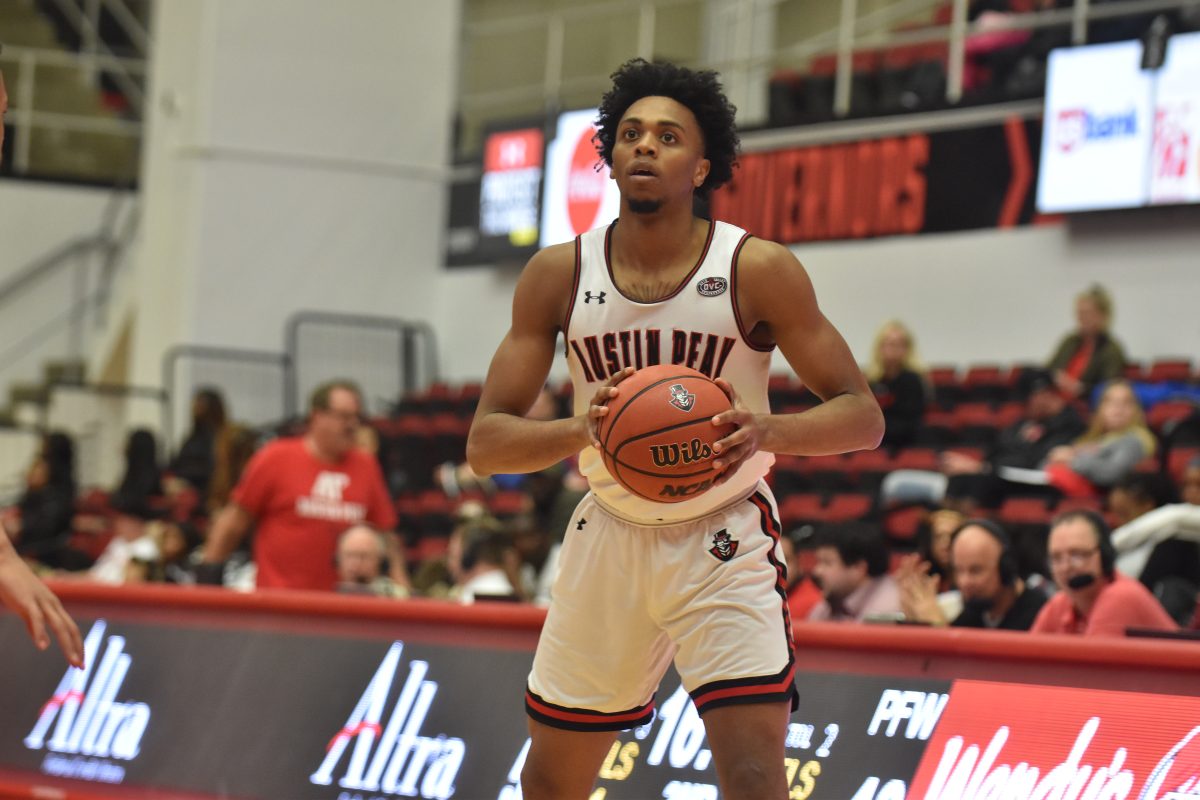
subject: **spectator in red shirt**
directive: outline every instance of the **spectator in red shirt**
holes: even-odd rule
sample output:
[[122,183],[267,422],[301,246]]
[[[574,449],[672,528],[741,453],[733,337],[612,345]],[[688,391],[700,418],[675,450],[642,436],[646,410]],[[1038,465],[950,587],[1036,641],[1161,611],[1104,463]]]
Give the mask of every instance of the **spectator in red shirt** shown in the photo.
[[1124,636],[1127,628],[1148,628],[1160,630],[1177,630],[1177,626],[1153,595],[1139,582],[1115,571],[1115,554],[1107,524],[1100,515],[1092,511],[1078,510],[1059,515],[1052,523],[1048,544],[1049,560],[1052,576],[1061,590],[1041,610],[1031,630],[1035,633],[1057,633],[1110,636]]
[[361,417],[361,393],[354,383],[338,380],[319,386],[311,397],[307,431],[302,437],[284,438],[269,443],[252,457],[226,506],[214,521],[205,550],[200,579],[213,583],[220,572],[218,567],[254,525],[253,551],[259,588],[333,590],[336,585],[335,551],[339,533],[353,525],[364,521],[387,534],[391,578],[399,585],[408,588],[402,545],[394,532],[396,515],[377,460],[356,446]]

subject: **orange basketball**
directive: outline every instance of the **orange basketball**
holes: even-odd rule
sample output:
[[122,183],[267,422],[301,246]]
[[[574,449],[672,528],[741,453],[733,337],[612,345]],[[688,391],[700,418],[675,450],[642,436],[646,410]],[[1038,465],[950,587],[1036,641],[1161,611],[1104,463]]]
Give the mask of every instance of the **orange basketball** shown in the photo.
[[714,457],[712,445],[735,430],[735,425],[713,426],[712,416],[732,408],[729,399],[716,383],[700,372],[683,366],[659,365],[642,369],[618,384],[619,394],[608,403],[609,412],[599,420],[598,435],[603,462],[614,479],[634,495],[657,502],[674,503],[697,497],[712,487],[716,472],[711,465]]

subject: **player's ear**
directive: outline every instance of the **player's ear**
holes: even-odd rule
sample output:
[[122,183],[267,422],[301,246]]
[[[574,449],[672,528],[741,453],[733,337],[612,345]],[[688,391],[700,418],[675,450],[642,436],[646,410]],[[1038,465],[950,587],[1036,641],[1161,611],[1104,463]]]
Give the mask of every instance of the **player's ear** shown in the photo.
[[698,189],[705,181],[711,169],[711,162],[707,159],[701,159],[698,163],[693,178],[693,184]]

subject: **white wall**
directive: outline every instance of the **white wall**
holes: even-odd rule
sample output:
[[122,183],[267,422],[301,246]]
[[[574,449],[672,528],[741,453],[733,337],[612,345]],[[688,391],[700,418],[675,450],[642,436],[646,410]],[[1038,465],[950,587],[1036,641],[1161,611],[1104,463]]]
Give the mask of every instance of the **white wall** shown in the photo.
[[177,342],[282,350],[285,320],[296,310],[307,308],[427,319],[435,296],[445,225],[445,186],[456,81],[459,3],[390,0],[199,0],[187,3],[159,3],[155,26],[156,55],[151,78],[152,111],[143,162],[145,206],[143,249],[138,264],[140,293],[135,334],[134,380],[158,380],[163,350]]
[[[875,332],[883,320],[894,317],[904,320],[915,332],[922,357],[927,363],[963,365],[982,362],[1043,361],[1073,322],[1073,297],[1090,283],[1100,281],[1113,293],[1116,306],[1115,332],[1134,359],[1179,354],[1200,360],[1200,208],[1082,217],[1062,225],[795,246],[793,250],[812,276],[822,309],[844,335],[859,361],[867,362]],[[507,328],[515,272],[479,268],[448,272],[438,283],[445,371],[458,380],[477,379],[484,374],[492,351]],[[454,322],[468,312],[472,326]],[[560,359],[553,374],[566,375]]]
[[105,205],[112,194],[112,190],[32,181],[0,180],[0,234],[0,282],[37,258],[44,256],[69,239],[94,233],[100,230]]

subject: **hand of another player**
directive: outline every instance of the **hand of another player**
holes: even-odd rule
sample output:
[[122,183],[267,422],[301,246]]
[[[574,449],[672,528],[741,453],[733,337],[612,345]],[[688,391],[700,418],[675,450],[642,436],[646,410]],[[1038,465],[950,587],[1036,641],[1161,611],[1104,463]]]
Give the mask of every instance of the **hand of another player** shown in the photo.
[[58,640],[69,663],[73,666],[82,668],[84,664],[84,651],[82,638],[77,626],[67,613],[59,600],[16,554],[10,547],[6,552],[0,552],[0,601],[24,619],[29,633],[38,649],[46,650],[50,643],[47,627]]
[[719,471],[719,475],[713,484],[719,485],[729,479],[745,461],[759,451],[764,432],[758,417],[746,407],[730,383],[719,377],[715,382],[729,398],[733,408],[714,417],[713,421],[714,425],[735,424],[736,431],[713,444],[714,456],[713,467]]
[[617,384],[634,374],[636,368],[628,367],[613,375],[592,397],[586,417],[587,431],[589,440],[592,446],[599,449],[598,428],[601,418],[608,413],[607,403],[619,394]]

